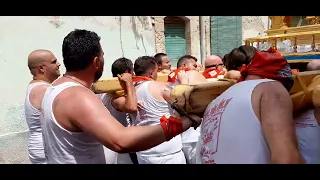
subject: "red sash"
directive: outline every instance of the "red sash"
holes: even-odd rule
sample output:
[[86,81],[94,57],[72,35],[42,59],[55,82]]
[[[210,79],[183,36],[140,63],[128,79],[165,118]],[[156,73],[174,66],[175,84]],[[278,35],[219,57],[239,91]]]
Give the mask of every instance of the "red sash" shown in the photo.
[[206,79],[213,78],[218,78],[219,75],[225,75],[225,71],[222,71],[215,68],[217,67],[212,67],[207,69],[202,73],[203,75]]
[[280,81],[287,89],[288,90],[290,90],[294,82],[292,78],[292,71],[286,59],[283,57],[281,55],[276,49],[272,48],[271,48],[266,52],[256,52],[253,59],[251,61],[247,66],[244,65],[238,69],[240,70],[241,76],[238,82],[244,81],[247,76],[250,75],[255,75],[259,76],[263,78],[271,79]]
[[178,68],[173,71],[169,73],[168,78],[168,82],[170,82],[174,83],[176,80],[178,74],[181,70],[188,71],[190,70],[187,68]]
[[136,86],[137,86],[146,81],[153,81],[153,79],[148,77],[142,76],[137,76],[133,77],[133,85]]

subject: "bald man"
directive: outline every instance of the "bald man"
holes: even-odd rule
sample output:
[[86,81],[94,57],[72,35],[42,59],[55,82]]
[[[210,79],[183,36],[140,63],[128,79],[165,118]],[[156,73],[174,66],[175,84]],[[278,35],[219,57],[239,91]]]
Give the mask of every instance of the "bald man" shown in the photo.
[[41,117],[41,107],[42,99],[46,90],[51,83],[61,75],[59,69],[60,65],[57,59],[51,51],[47,50],[40,49],[34,51],[29,54],[28,59],[28,65],[30,72],[33,77],[27,88],[24,109],[25,107],[25,115],[29,130],[29,136],[27,144],[29,158],[32,164],[46,164],[46,160],[44,150],[42,138]]
[[225,74],[225,72],[223,68],[223,62],[221,58],[219,56],[215,55],[211,55],[207,57],[204,63],[205,65],[205,72],[204,70],[203,75],[206,79],[217,78],[223,78]]
[[309,71],[320,70],[320,60],[313,60],[307,64],[307,71]]
[[207,57],[204,63],[205,65],[205,69],[208,69],[214,67],[217,69],[222,71],[223,69],[223,63],[222,59],[219,56],[215,55],[211,55]]

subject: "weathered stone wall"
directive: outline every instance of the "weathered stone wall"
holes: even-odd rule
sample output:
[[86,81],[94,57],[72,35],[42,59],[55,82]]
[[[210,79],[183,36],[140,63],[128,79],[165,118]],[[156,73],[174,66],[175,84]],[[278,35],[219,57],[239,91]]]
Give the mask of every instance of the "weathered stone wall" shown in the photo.
[[271,23],[268,21],[270,21],[268,17],[269,16],[242,16],[242,43],[245,44],[245,39],[248,38],[265,35],[264,31],[268,30],[269,28]]
[[[186,50],[187,54],[190,54],[194,56],[199,59],[200,59],[200,29],[199,16],[178,16],[180,17],[186,21],[186,42],[187,48]],[[157,54],[159,52],[165,52],[165,47],[164,26],[164,18],[167,16],[153,16],[154,20],[155,34],[155,40]],[[205,23],[206,39],[205,37],[206,45],[206,54],[209,55],[210,53],[210,16],[205,16]]]

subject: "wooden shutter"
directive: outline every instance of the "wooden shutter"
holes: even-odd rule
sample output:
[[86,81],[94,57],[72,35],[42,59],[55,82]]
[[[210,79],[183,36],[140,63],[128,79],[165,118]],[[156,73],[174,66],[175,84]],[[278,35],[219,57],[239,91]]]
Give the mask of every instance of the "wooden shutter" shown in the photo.
[[171,61],[173,67],[174,66],[175,67],[179,58],[184,55],[186,54],[186,46],[185,29],[185,25],[183,24],[177,24],[171,23],[173,24],[165,24],[165,29],[164,33],[165,37],[165,53],[167,54]]
[[242,16],[211,16],[211,54],[213,54],[223,56],[228,53],[234,48],[238,47],[242,45]]

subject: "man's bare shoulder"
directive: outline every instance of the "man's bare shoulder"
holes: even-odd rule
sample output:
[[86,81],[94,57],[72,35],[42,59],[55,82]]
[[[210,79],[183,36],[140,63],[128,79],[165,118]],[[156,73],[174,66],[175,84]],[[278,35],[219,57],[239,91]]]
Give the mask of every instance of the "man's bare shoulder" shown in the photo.
[[265,108],[270,110],[271,109],[277,108],[278,110],[282,109],[286,109],[287,110],[292,111],[292,101],[289,93],[287,90],[280,82],[276,81],[271,81],[273,82],[267,82],[259,84],[257,88],[260,88],[256,90],[259,90],[261,93],[261,99],[260,104],[262,104]]
[[81,86],[73,86],[75,87],[70,87],[61,92],[57,97],[55,101],[55,105],[58,109],[62,110],[63,108],[64,115],[69,117],[71,119],[76,120],[80,119],[85,116],[90,116],[90,113],[95,113],[92,111],[98,111],[102,108],[104,108],[104,106],[99,98],[90,90]]
[[59,99],[61,98],[67,100],[65,101],[79,103],[85,101],[93,101],[100,102],[100,100],[97,96],[96,94],[95,94],[90,90],[84,87],[80,86],[74,86],[66,89],[59,94]]
[[271,81],[267,82],[261,83],[255,87],[260,90],[263,94],[284,94],[289,95],[289,94],[285,87],[278,81]]
[[32,106],[37,109],[40,110],[41,108],[41,103],[45,93],[49,86],[49,84],[43,84],[33,87],[31,91],[30,92],[29,96],[29,100]]
[[40,84],[42,85],[38,85],[32,88],[31,93],[38,94],[42,94],[43,92],[43,95],[48,88],[49,86],[49,84]]
[[188,77],[189,81],[188,80],[189,84],[200,84],[207,83],[207,82],[206,78],[202,75],[203,74],[195,70],[189,70],[191,71],[186,71],[186,73]]

